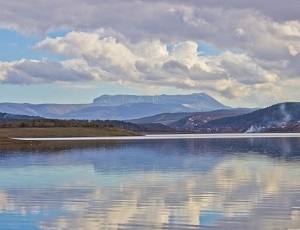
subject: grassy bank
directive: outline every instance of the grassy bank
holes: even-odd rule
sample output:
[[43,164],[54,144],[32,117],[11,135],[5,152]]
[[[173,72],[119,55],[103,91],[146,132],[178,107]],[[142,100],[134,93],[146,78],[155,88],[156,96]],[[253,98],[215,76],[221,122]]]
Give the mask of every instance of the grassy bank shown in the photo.
[[60,150],[65,149],[86,147],[93,146],[97,146],[103,143],[99,143],[99,141],[34,141],[29,141],[15,140],[10,138],[34,138],[69,137],[89,137],[112,136],[126,136],[139,135],[139,134],[132,132],[127,131],[113,127],[16,127],[14,128],[0,128],[0,151],[27,151],[50,150]]

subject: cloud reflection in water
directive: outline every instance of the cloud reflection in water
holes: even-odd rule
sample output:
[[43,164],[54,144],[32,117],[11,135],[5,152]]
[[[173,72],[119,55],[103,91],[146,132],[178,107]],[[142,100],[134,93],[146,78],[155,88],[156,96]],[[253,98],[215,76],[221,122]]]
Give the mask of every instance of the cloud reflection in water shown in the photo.
[[49,154],[40,153],[32,154],[8,154],[0,156],[0,196],[1,224],[22,217],[21,229],[31,229],[33,223],[40,229],[163,229],[197,229],[201,227],[212,226],[224,229],[255,229],[300,228],[300,181],[299,140],[295,138],[280,139],[208,140],[178,140],[121,142],[105,147],[67,151]]

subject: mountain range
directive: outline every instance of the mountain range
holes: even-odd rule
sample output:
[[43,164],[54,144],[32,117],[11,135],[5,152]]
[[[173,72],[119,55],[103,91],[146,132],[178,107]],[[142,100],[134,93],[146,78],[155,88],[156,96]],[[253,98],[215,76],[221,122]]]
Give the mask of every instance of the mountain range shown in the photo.
[[[204,133],[232,133],[255,132],[300,132],[300,102],[288,102],[278,104],[262,109],[247,109],[243,108],[235,109],[217,110],[208,112],[188,113],[166,113],[132,120],[129,122],[114,120],[94,120],[90,122],[80,120],[72,121],[70,122],[81,122],[85,123],[89,126],[94,124],[96,125],[113,126],[130,131],[139,132],[165,132],[172,133],[181,132]],[[44,127],[46,123],[53,122],[53,120],[41,118],[36,116],[16,115],[5,113],[0,113],[0,122],[3,127],[13,127],[14,124],[9,124],[9,122],[18,122],[19,125],[24,124],[20,121],[29,121],[30,125],[42,123]],[[64,125],[64,121],[57,120],[58,123],[62,122]]]
[[191,112],[208,111],[220,109],[228,109],[229,107],[220,103],[205,93],[194,93],[196,94],[184,95],[166,95],[148,96],[126,95],[103,95],[94,99],[93,103],[87,104],[32,104],[26,103],[22,104],[16,103],[0,103],[0,112],[33,116],[37,116],[49,118],[66,119],[80,119],[95,120],[99,119],[122,120],[134,119],[164,113],[174,113]]

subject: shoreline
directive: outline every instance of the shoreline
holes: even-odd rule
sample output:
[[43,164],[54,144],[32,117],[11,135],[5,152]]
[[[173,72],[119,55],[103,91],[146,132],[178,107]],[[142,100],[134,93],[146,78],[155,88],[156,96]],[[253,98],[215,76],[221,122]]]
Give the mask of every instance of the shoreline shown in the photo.
[[149,140],[170,139],[222,139],[222,138],[226,139],[231,138],[231,139],[240,138],[273,138],[292,137],[296,137],[300,138],[300,133],[225,133],[227,134],[221,133],[223,134],[147,134],[143,136],[114,136],[92,137],[65,137],[43,138],[14,138],[15,140],[34,141],[77,141],[100,140]]
[[58,141],[55,143],[48,143],[47,141],[31,140],[25,140],[13,139],[16,138],[42,138],[61,137],[59,138],[68,137],[76,137],[80,136],[85,137],[98,136],[96,137],[107,136],[131,136],[142,135],[137,133],[127,131],[112,127],[99,128],[95,127],[23,127],[21,128],[0,128],[0,152],[2,153],[7,151],[11,152],[12,151],[53,151],[76,148],[84,148],[98,145],[100,144],[93,141],[82,143],[81,141],[73,142],[66,143],[65,141]]
[[203,134],[186,134],[181,133],[151,134],[136,133],[123,130],[116,128],[74,127],[27,127],[23,128],[0,128],[0,153],[25,151],[28,152],[37,152],[41,151],[50,152],[63,150],[80,148],[80,149],[115,145],[121,141],[140,140],[155,140],[188,139],[224,139],[259,138],[285,138],[289,137],[300,138],[300,133],[225,133]]

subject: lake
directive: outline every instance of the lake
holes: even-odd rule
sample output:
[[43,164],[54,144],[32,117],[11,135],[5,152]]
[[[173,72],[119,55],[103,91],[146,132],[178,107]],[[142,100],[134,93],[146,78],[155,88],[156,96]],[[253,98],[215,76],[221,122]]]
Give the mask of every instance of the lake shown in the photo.
[[300,229],[300,137],[253,137],[249,136],[242,138],[180,138],[166,139],[152,138],[107,141],[97,147],[59,151],[35,152],[5,152],[0,155],[0,229],[45,229],[49,230],[60,229],[232,229]]

